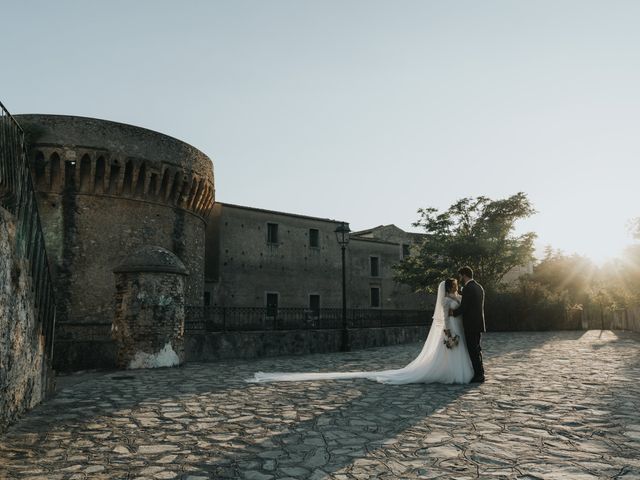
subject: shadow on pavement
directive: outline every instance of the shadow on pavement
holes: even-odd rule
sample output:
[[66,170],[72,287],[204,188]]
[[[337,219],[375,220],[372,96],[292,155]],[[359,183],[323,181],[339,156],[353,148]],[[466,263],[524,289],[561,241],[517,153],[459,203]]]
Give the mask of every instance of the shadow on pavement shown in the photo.
[[[378,384],[365,379],[261,384],[244,383],[255,371],[324,371],[375,370],[401,367],[411,361],[421,348],[421,344],[370,349],[342,354],[322,354],[206,364],[192,364],[175,369],[96,373],[68,379],[57,396],[35,409],[0,437],[0,477],[23,476],[21,472],[38,465],[45,478],[77,464],[81,456],[106,464],[106,477],[139,476],[147,467],[161,465],[165,454],[156,454],[148,446],[176,446],[170,470],[178,469],[185,479],[188,475],[216,478],[260,477],[265,472],[297,478],[334,474],[366,461],[375,461],[380,475],[401,476],[409,471],[420,477],[430,454],[438,454],[438,468],[453,475],[478,475],[476,462],[460,460],[460,431],[468,438],[477,438],[474,408],[490,409],[497,422],[508,422],[512,415],[530,418],[529,431],[546,415],[592,410],[613,411],[607,403],[620,398],[626,401],[615,407],[622,410],[639,408],[623,390],[628,378],[638,378],[638,359],[630,358],[623,368],[620,360],[605,372],[593,359],[599,349],[616,342],[632,342],[624,352],[638,353],[633,339],[608,334],[596,341],[579,342],[585,335],[598,337],[596,332],[568,332],[488,333],[484,341],[488,383],[483,385],[416,384],[397,386]],[[584,438],[560,418],[549,418],[548,432],[561,439],[566,435],[568,452]],[[601,384],[589,385],[583,378],[601,379],[606,374],[613,378],[608,393]],[[400,444],[416,451],[407,458],[393,446]],[[588,363],[575,366],[575,350]],[[545,365],[546,358],[553,358],[553,369]],[[404,459],[402,467],[394,460],[397,456]],[[597,423],[588,434],[597,435]]]

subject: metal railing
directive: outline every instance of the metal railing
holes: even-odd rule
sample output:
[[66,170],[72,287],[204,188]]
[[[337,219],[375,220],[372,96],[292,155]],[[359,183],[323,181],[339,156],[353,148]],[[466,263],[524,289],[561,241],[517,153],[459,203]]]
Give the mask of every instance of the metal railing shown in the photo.
[[53,357],[53,349],[55,318],[55,298],[45,246],[44,236],[40,220],[26,149],[24,131],[0,101],[0,205],[12,213],[16,221],[16,239],[18,255],[30,263],[30,273],[35,299],[35,308],[38,324],[42,329],[46,342],[45,351],[50,362]]
[[[186,333],[241,331],[298,330],[329,329],[337,329],[342,328],[342,308],[323,308],[319,309],[258,307],[187,306],[185,312],[185,329]],[[363,328],[409,326],[428,326],[431,322],[431,317],[426,311],[418,310],[353,309],[347,309],[347,322],[349,328]]]

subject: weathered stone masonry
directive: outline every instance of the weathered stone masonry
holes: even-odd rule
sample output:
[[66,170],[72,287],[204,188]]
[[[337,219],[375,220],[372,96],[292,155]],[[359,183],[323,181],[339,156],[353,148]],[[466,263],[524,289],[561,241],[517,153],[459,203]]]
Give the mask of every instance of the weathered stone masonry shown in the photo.
[[[335,238],[335,230],[340,221],[216,202],[208,221],[205,266],[205,290],[209,295],[212,305],[246,307],[265,307],[267,292],[277,293],[279,307],[307,307],[311,295],[319,296],[320,308],[341,306],[341,250]],[[372,287],[378,287],[381,296],[379,308],[387,309],[422,309],[431,305],[427,295],[414,293],[409,287],[394,281],[392,266],[401,259],[401,244],[377,238],[352,235],[347,251],[347,302],[349,308],[369,308],[371,304],[370,292]],[[278,239],[276,243],[267,242],[267,228],[270,223],[278,226]],[[371,271],[370,257],[377,257],[379,270],[375,276]],[[312,246],[310,240],[311,229],[317,232],[317,246]],[[393,226],[397,240],[400,233],[409,239],[411,235]]]
[[0,431],[23,412],[31,408],[42,400],[47,390],[47,382],[53,380],[49,376],[45,359],[45,341],[42,330],[42,325],[38,325],[34,308],[35,302],[28,262],[18,256],[16,245],[16,226],[12,215],[0,207]]
[[184,288],[184,279],[188,273],[181,261],[172,253],[160,247],[146,246],[136,252],[114,270],[116,278],[116,313],[112,328],[112,335],[118,345],[117,366],[121,368],[150,368],[174,366],[184,363],[184,325],[185,321]]

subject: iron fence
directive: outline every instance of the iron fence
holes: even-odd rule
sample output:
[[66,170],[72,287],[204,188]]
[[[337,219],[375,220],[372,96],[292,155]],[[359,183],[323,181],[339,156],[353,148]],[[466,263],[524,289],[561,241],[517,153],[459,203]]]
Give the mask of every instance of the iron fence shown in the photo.
[[0,101],[0,205],[12,213],[16,221],[16,243],[18,256],[29,262],[38,324],[42,329],[46,342],[45,351],[50,362],[53,357],[53,347],[55,320],[55,302],[54,293],[45,246],[44,236],[40,220],[26,149],[24,131]]
[[[335,329],[342,328],[342,308],[323,308],[319,309],[258,307],[187,306],[185,313],[185,330],[190,333],[205,332],[291,330]],[[431,317],[427,312],[420,310],[351,309],[347,309],[347,328],[363,328],[430,325]]]

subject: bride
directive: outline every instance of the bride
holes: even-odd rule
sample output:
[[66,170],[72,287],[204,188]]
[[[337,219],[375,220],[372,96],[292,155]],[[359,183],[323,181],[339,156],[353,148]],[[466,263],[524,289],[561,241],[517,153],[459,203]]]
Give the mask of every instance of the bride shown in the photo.
[[293,373],[280,372],[276,373],[256,372],[253,377],[245,381],[250,382],[294,381],[363,378],[387,384],[426,383],[469,383],[474,374],[473,368],[467,349],[461,317],[448,316],[448,312],[459,307],[461,299],[457,292],[457,280],[449,278],[439,284],[433,320],[428,336],[420,353],[412,362],[400,369],[376,371],[330,372]]

